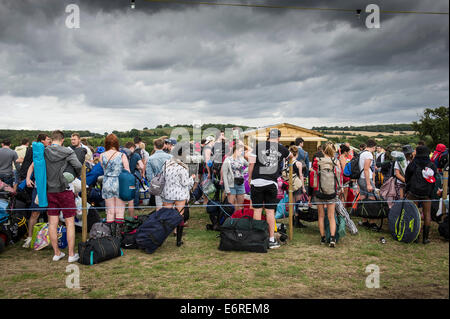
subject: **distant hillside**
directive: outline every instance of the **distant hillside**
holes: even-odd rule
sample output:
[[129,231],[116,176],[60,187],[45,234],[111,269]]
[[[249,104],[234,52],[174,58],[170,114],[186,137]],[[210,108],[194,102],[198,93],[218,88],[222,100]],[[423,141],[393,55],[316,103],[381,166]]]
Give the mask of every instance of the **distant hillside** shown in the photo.
[[[136,129],[132,129],[129,131],[119,131],[115,130],[111,132],[116,134],[120,140],[120,144],[123,145],[128,141],[132,141],[134,137],[140,136],[146,144],[149,151],[153,149],[153,140],[163,136],[170,136],[174,128],[186,128],[192,138],[193,132],[193,126],[181,125],[170,126],[170,124],[158,125],[156,128],[150,129],[146,127],[141,130]],[[6,138],[10,140],[13,148],[19,145],[24,138],[28,138],[30,142],[35,140],[38,134],[42,133],[51,134],[51,131],[39,130],[18,130],[0,129],[0,141]],[[70,145],[70,135],[75,132],[79,133],[82,138],[85,137],[88,139],[88,144],[94,147],[103,145],[104,141],[104,137],[109,133],[100,134],[91,132],[87,130],[63,130],[66,137],[64,145]],[[232,124],[215,124],[209,123],[201,126],[201,131],[203,132],[209,128],[216,128],[220,130],[224,130],[238,126],[243,130],[249,129],[249,127]]]
[[374,132],[389,133],[393,133],[397,131],[414,131],[412,124],[383,124],[379,125],[355,126],[345,126],[323,127],[313,127],[312,129],[322,132],[331,131],[361,131]]

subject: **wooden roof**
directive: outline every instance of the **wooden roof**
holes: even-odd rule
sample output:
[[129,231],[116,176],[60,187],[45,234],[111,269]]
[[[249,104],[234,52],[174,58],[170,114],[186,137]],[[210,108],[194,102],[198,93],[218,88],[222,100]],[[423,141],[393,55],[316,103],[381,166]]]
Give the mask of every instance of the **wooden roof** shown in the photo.
[[272,128],[276,128],[280,130],[282,134],[280,140],[290,140],[294,139],[298,137],[302,137],[305,141],[310,140],[327,140],[323,138],[324,134],[316,131],[297,126],[292,124],[286,123],[279,123],[281,124],[270,125],[255,129],[245,131],[241,134],[245,137],[257,135],[259,137],[263,137],[263,136],[267,137],[267,135]]

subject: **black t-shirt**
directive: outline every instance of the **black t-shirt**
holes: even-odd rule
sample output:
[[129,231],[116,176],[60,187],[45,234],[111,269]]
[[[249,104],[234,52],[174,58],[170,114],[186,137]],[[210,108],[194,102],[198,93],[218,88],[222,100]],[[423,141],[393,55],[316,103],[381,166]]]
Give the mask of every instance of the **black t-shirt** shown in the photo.
[[290,153],[288,149],[281,144],[272,142],[266,141],[257,144],[255,149],[252,155],[256,155],[256,162],[253,171],[252,176],[252,180],[259,179],[263,179],[272,181],[276,182],[278,177],[280,176],[280,164],[288,157]]
[[33,152],[32,147],[28,147],[23,161],[21,167],[19,174],[19,177],[20,181],[25,180],[27,175],[28,170],[31,165],[33,162]]

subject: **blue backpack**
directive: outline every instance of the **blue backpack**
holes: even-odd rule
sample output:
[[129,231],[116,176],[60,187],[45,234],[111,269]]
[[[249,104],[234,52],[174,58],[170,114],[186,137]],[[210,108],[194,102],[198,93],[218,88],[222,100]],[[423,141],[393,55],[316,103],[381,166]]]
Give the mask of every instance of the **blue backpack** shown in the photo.
[[139,248],[143,249],[147,253],[151,254],[152,253],[163,244],[166,239],[183,220],[183,216],[175,209],[166,208],[162,208],[151,214],[137,230],[136,237],[136,242]]
[[119,176],[119,198],[124,201],[127,202],[133,200],[135,197],[136,188],[135,185],[135,176],[126,170],[122,170],[121,174]]

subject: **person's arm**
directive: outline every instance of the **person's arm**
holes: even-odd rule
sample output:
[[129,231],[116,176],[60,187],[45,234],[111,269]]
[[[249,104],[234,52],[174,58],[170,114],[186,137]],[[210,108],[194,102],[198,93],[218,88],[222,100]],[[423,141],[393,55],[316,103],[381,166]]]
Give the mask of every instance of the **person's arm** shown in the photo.
[[399,169],[395,169],[395,177],[402,182],[405,183],[405,177],[403,176],[402,175]]
[[31,175],[33,174],[34,170],[34,162],[33,162],[28,169],[27,173],[26,180],[27,187],[31,188],[35,186],[34,182],[31,179]]
[[227,159],[226,158],[222,166],[221,173],[221,181],[223,181],[224,189],[225,189],[225,193],[228,194],[230,193],[230,189],[228,181],[229,169],[229,160]]
[[365,177],[366,183],[367,188],[368,192],[373,192],[374,190],[371,183],[370,182],[370,174],[371,164],[372,160],[370,159],[366,159],[364,163],[364,172],[363,172]]
[[124,169],[131,173],[130,170],[129,166],[129,162],[126,156],[124,156],[126,155],[122,153],[122,161]]
[[77,177],[81,175],[82,164],[81,163],[78,159],[74,151],[68,156],[67,160],[70,166],[71,165],[73,167],[76,173]]
[[210,160],[211,156],[211,150],[210,148],[206,148],[205,151],[204,156],[205,154],[205,166],[207,171],[208,177],[209,180],[211,177],[211,169],[208,165],[208,161]]
[[140,172],[142,178],[144,177],[145,173],[145,168],[144,164],[142,160],[139,160],[137,163],[138,168]]

